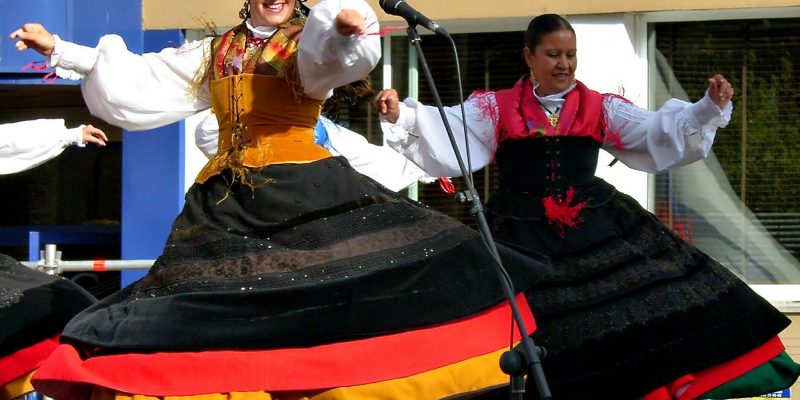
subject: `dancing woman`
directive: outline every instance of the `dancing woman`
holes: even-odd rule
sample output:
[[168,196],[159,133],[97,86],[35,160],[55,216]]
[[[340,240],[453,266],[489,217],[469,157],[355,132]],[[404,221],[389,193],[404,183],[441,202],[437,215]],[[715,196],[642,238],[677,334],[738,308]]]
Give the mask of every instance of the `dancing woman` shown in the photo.
[[[531,73],[510,89],[473,94],[466,102],[468,137],[476,170],[494,161],[499,169],[499,185],[486,205],[495,240],[521,251],[548,255],[552,261],[541,281],[525,292],[537,318],[538,330],[532,337],[549,352],[543,364],[556,399],[616,398],[681,399],[751,397],[790,386],[800,373],[800,367],[787,356],[777,335],[790,321],[724,267],[684,241],[631,198],[594,175],[601,147],[632,168],[655,173],[703,159],[710,151],[717,128],[725,126],[731,117],[733,88],[721,74],[709,78],[707,94],[695,104],[673,99],[654,113],[637,107],[622,97],[595,92],[574,78],[578,60],[575,31],[565,18],[548,13],[533,19],[528,26],[523,54]],[[376,108],[382,113],[388,142],[434,177],[461,175],[437,109],[407,98],[400,104],[396,90],[386,90],[377,95]],[[445,110],[463,151],[464,134],[458,107]]]
[[[180,119],[213,106],[219,127],[218,149],[187,194],[185,207],[175,221],[164,251],[144,278],[76,316],[64,330],[63,343],[33,379],[37,390],[58,400],[193,397],[200,399],[428,399],[480,392],[509,382],[498,368],[498,356],[511,343],[509,313],[491,259],[479,234],[454,220],[407,199],[354,171],[343,157],[335,157],[314,142],[313,133],[322,105],[334,88],[365,77],[380,57],[377,17],[364,0],[322,0],[309,11],[297,0],[249,0],[240,14],[245,21],[219,37],[154,54],[136,55],[127,51],[119,37],[105,36],[94,49],[53,38],[41,25],[27,25],[15,33],[20,49],[33,48],[47,55],[61,77],[83,78],[83,94],[93,114],[127,129],[147,129]],[[523,290],[537,280],[541,263],[502,247],[501,251],[516,289]],[[528,309],[528,328],[535,327]]]

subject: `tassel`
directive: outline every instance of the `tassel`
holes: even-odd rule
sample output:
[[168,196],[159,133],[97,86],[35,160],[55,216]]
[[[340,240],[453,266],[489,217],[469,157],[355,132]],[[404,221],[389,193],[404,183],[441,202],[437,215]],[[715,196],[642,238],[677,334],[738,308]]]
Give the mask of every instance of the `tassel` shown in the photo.
[[286,61],[284,72],[284,78],[292,90],[296,101],[299,103],[304,96],[305,98],[304,87],[301,81],[297,61],[297,54],[295,54]]
[[474,101],[474,104],[480,113],[479,115],[483,121],[490,121],[495,125],[497,125],[499,121],[499,112],[497,108],[496,103],[491,101],[489,97],[490,92],[478,90],[476,90],[471,93],[467,101]]
[[455,194],[456,190],[454,185],[450,179],[451,178],[445,177],[440,177],[438,180],[439,185],[443,192],[450,194]]
[[562,200],[550,196],[542,200],[546,216],[550,222],[557,224],[561,232],[561,237],[565,237],[565,227],[574,228],[584,220],[579,216],[580,212],[587,203],[587,200],[571,206],[572,201],[575,199],[576,191],[570,187],[567,191],[566,199]]
[[[628,121],[623,122],[618,131],[613,131],[611,128],[612,125],[611,120],[611,116],[605,115],[601,121],[601,126],[600,128],[605,137],[592,135],[597,140],[601,143],[605,142],[613,145],[615,149],[621,152],[626,149],[622,140],[620,132],[626,129],[630,122]],[[621,96],[615,95],[606,95],[612,97],[617,98],[628,104],[633,104],[633,103]],[[604,100],[604,105],[605,103],[607,100]]]
[[[45,61],[32,61],[27,64],[21,68],[21,71],[25,71],[31,69],[34,71],[41,72],[45,71],[48,67]],[[54,83],[59,79],[55,72],[48,72],[42,79],[42,83],[49,84]]]
[[[387,36],[391,34],[391,32],[398,30],[404,30],[408,28],[408,26],[404,25],[402,26],[388,26],[382,27],[378,32],[370,33],[365,34],[368,35],[377,35],[382,37]],[[367,27],[367,28],[371,27],[371,25]]]

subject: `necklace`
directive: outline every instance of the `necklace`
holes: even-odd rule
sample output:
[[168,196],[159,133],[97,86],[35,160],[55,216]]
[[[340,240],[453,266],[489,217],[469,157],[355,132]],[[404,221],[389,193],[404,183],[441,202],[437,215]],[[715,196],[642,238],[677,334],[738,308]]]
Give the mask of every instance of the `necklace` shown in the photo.
[[558,126],[559,122],[559,115],[560,107],[555,109],[555,111],[550,111],[549,107],[548,109],[537,97],[537,102],[543,107],[546,112],[551,127],[555,128]]

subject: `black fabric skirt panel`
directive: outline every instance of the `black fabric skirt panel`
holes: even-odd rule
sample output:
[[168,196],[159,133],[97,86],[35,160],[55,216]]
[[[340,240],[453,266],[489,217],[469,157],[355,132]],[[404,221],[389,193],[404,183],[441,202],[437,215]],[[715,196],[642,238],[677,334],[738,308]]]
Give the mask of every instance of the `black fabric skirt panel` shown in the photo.
[[[393,333],[451,322],[483,311],[505,300],[494,267],[481,237],[474,231],[443,214],[391,192],[370,179],[354,172],[342,158],[332,158],[309,164],[269,166],[252,178],[272,182],[250,193],[234,188],[223,202],[228,184],[222,176],[190,189],[185,208],[176,221],[164,251],[146,277],[76,317],[65,329],[64,338],[91,347],[100,347],[105,354],[127,351],[187,351],[233,349],[259,349],[314,345]],[[519,292],[538,281],[542,263],[501,246],[501,256]],[[261,217],[250,215],[258,209],[253,203],[262,205]],[[312,184],[293,175],[314,177]]]
[[94,297],[78,285],[66,279],[31,270],[11,257],[0,254],[0,324],[0,356],[5,356],[54,336],[59,333],[73,316],[96,301]]
[[366,176],[356,173],[343,157],[332,157],[308,164],[277,164],[268,166],[259,171],[248,171],[249,186],[236,182],[229,184],[231,180],[228,173],[217,175],[202,185],[195,184],[186,194],[186,206],[173,225],[173,234],[191,233],[192,228],[211,228],[236,234],[265,238],[274,233],[295,227],[304,223],[370,204],[397,201],[397,195]]
[[619,399],[634,399],[685,374],[699,371],[735,357],[771,339],[788,325],[789,320],[724,267],[678,237],[629,196],[616,192],[612,186],[599,179],[578,191],[579,200],[589,201],[581,213],[583,222],[575,229],[560,230],[530,208],[514,217],[512,208],[538,201],[525,193],[502,192],[491,202],[490,219],[497,240],[517,249],[548,255],[553,264],[544,265],[541,280],[525,292],[539,324],[533,340],[548,350],[543,366],[555,398],[603,398],[597,394],[612,394]]

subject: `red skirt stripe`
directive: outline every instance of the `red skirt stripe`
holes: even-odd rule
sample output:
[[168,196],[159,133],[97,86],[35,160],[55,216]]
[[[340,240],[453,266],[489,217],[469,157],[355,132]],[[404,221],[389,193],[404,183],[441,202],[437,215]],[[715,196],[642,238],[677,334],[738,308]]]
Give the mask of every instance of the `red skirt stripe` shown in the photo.
[[40,366],[44,361],[58,346],[59,334],[31,346],[27,347],[5,356],[0,357],[0,386],[3,386],[12,381],[32,371]]
[[[410,376],[496,351],[520,339],[517,331],[510,337],[511,312],[507,301],[489,310],[466,319],[433,327],[388,335],[306,348],[289,348],[268,350],[187,352],[99,356],[82,360],[74,348],[68,345],[61,345],[34,376],[33,383],[37,390],[48,396],[56,398],[67,397],[92,385],[128,393],[155,396],[186,396],[210,393],[315,390],[367,384]],[[531,333],[536,329],[533,315],[523,295],[518,295],[517,300],[527,329]]]
[[729,361],[701,371],[694,374],[696,378],[694,383],[678,398],[682,400],[689,399],[693,399],[725,383],[733,380],[762,365],[777,356],[786,349],[780,339],[777,336],[760,346],[748,352]]
[[687,400],[694,399],[707,392],[739,377],[771,360],[786,349],[778,337],[774,338],[750,351],[733,359],[701,371],[681,377],[667,386],[659,388],[645,396],[640,400]]

